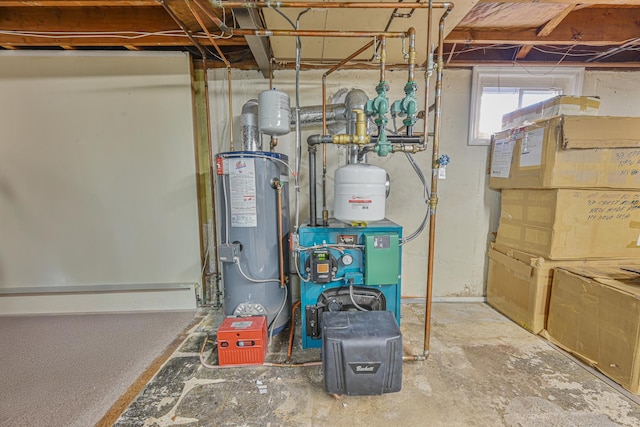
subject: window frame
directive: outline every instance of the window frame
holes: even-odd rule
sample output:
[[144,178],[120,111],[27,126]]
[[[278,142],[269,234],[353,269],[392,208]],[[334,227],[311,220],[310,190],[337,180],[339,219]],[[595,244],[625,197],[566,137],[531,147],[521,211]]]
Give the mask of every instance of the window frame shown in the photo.
[[581,96],[584,78],[584,67],[539,67],[517,68],[513,66],[498,67],[476,66],[473,69],[471,89],[471,100],[469,124],[468,145],[486,146],[490,144],[491,137],[484,138],[479,135],[480,113],[480,102],[484,87],[502,87],[524,89],[546,89],[559,90],[562,95],[568,95]]

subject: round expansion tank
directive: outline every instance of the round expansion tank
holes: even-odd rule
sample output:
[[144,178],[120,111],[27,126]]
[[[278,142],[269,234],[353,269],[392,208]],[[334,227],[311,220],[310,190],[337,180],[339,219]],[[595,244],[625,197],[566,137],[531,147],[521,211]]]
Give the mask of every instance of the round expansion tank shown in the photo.
[[260,93],[258,100],[259,107],[258,112],[259,129],[262,133],[274,136],[287,134],[290,130],[290,103],[289,96],[283,92],[275,90],[268,90]]
[[357,164],[349,164],[336,169],[335,174],[334,215],[336,219],[347,223],[364,221],[365,222],[378,221],[385,218],[385,204],[387,175],[385,169],[369,164],[359,163]]
[[[284,251],[284,265],[285,277],[289,269],[288,241],[290,221],[289,214],[288,178],[287,157],[277,153],[236,151],[217,154],[215,162],[223,168],[218,168],[217,187],[217,197],[219,201],[221,244],[235,246],[237,262],[222,262],[224,298],[223,307],[225,315],[265,315],[275,334],[285,328],[290,318],[290,293],[280,286],[279,250],[281,243]],[[278,192],[272,184],[276,180],[280,180],[282,187],[282,233],[278,234]]]

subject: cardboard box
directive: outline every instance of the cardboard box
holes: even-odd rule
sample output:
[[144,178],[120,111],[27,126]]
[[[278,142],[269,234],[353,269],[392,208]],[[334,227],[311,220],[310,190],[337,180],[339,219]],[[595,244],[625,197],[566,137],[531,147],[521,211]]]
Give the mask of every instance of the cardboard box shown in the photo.
[[570,268],[556,270],[552,287],[546,336],[549,340],[575,355],[600,371],[630,391],[637,394],[640,390],[640,274],[617,268]]
[[[570,267],[612,267],[629,265],[630,259],[578,260],[571,260],[555,261],[514,249],[492,243],[488,251],[489,265],[487,285],[487,302],[494,308],[524,328],[536,334],[545,329],[552,283],[555,269]],[[636,263],[640,268],[640,259]]]
[[503,190],[501,200],[501,214],[495,243],[554,260],[593,258],[629,258],[640,257],[640,191],[556,189],[547,190]]
[[570,96],[560,95],[532,105],[518,109],[502,116],[502,129],[508,129],[525,124],[529,124],[536,121],[562,115],[597,115],[599,111],[600,103],[599,97],[577,96]]
[[491,146],[491,162],[489,186],[494,189],[517,188],[599,188],[640,189],[640,117],[560,116],[522,127],[496,133],[493,138]]

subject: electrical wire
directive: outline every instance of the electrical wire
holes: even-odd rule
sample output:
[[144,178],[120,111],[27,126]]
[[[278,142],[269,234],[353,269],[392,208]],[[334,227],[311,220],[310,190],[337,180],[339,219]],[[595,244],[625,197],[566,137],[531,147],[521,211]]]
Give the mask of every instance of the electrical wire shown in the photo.
[[305,278],[301,273],[299,267],[299,255],[297,251],[295,252],[294,253],[294,261],[296,272],[298,276],[303,282],[307,283],[311,280],[309,278]]
[[242,277],[251,282],[256,283],[268,283],[275,282],[280,283],[280,279],[279,278],[273,279],[255,279],[248,276],[245,273],[242,269],[239,258],[238,260],[237,258],[234,263],[237,265],[238,270],[242,276]]
[[362,311],[370,311],[365,309],[364,308],[357,304],[354,298],[353,289],[353,283],[351,280],[349,283],[349,293],[350,299],[352,303],[357,310]]
[[257,365],[243,365],[239,364],[229,365],[213,365],[206,362],[204,356],[204,352],[206,347],[209,343],[213,344],[212,352],[216,350],[218,344],[208,336],[206,336],[200,349],[199,356],[201,366],[210,369],[244,368],[267,367],[297,368],[300,367],[313,367],[322,366],[322,361],[318,361],[299,363],[271,363],[267,362]]
[[427,208],[424,216],[418,228],[412,233],[407,237],[401,239],[400,246],[410,242],[420,235],[426,226],[427,221],[430,215],[431,211],[428,205],[428,201],[430,197],[429,189],[427,183],[426,178],[413,157],[410,153],[405,153],[407,159],[415,172],[419,178],[423,186],[424,190],[424,200],[427,204]]
[[287,286],[285,286],[281,289],[284,289],[284,295],[282,303],[274,318],[269,325],[268,330],[269,328],[269,337],[271,340],[273,333],[273,329],[277,320],[283,311],[283,310],[286,305],[287,300],[288,296],[288,291]]
[[[295,148],[294,165],[295,173],[292,175],[297,179],[300,173],[302,152],[302,146],[301,141],[302,139],[300,123],[300,93],[299,89],[300,85],[299,78],[301,63],[301,50],[302,46],[301,39],[298,35],[296,39],[295,77],[295,87],[296,107],[295,111],[296,117],[295,142]],[[299,13],[295,23],[277,7],[272,9],[283,17],[295,30],[299,30],[300,17],[312,9],[307,8]],[[294,232],[299,229],[299,218],[300,208],[299,193],[300,191],[299,186],[296,186],[295,199]]]
[[[225,175],[223,174],[222,174],[222,178],[223,196],[225,204],[225,206],[230,206],[227,192]],[[225,244],[229,244],[229,237],[230,233],[229,222],[229,215],[227,215],[225,210]]]

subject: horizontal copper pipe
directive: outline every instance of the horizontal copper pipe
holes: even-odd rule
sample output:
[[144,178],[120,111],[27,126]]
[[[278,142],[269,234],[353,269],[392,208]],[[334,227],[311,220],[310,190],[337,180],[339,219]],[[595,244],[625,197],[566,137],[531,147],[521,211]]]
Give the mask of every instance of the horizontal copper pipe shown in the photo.
[[[431,6],[428,2],[420,3],[382,2],[378,3],[374,2],[300,2],[268,2],[247,2],[239,1],[209,0],[210,4],[215,7],[222,8],[292,8],[333,9],[341,8],[358,9],[427,9]],[[447,2],[431,3],[432,9],[441,9],[448,8],[451,3]]]
[[382,36],[390,38],[400,38],[407,37],[407,32],[383,32],[361,31],[341,31],[337,30],[333,31],[327,30],[270,30],[236,29],[232,29],[232,35],[251,36],[263,36],[261,37],[276,36],[317,37],[371,37]]

